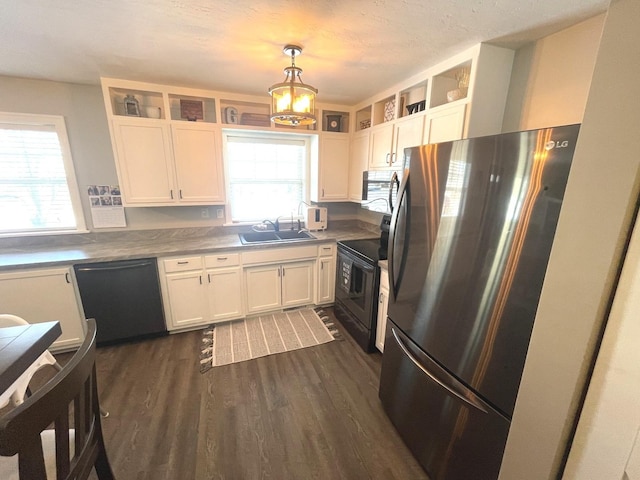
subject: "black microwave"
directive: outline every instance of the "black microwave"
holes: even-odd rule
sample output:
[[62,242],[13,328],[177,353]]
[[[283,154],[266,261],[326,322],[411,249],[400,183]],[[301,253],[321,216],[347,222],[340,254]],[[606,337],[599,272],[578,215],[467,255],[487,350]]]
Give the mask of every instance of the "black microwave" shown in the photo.
[[374,211],[389,214],[393,213],[393,209],[396,204],[397,194],[402,175],[402,170],[372,170],[363,172],[362,195],[362,208],[368,209]]

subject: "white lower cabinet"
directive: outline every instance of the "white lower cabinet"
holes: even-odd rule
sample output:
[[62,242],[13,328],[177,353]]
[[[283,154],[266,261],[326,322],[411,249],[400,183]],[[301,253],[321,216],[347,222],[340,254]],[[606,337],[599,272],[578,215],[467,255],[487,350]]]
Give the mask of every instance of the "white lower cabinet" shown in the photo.
[[314,261],[302,261],[283,264],[250,267],[245,269],[245,281],[247,300],[247,313],[255,313],[277,309],[310,304],[314,303],[314,283],[313,279]]
[[74,281],[73,269],[69,267],[32,270],[25,270],[0,274],[0,313],[15,314],[30,323],[37,323],[56,320],[60,322],[63,334],[51,345],[50,350],[62,350],[75,348],[80,345],[84,337],[84,315]]
[[237,319],[248,315],[306,305],[332,303],[334,298],[336,246],[334,242],[299,246],[258,249],[215,254],[160,258],[159,267],[165,313],[168,329],[178,331],[222,321]]
[[333,303],[335,299],[336,251],[336,246],[332,244],[330,245],[321,245],[319,248],[319,257],[317,263],[317,275],[318,281],[316,303],[320,305],[324,304]]
[[242,317],[244,313],[242,306],[242,293],[241,270],[238,253],[226,253],[203,256],[165,258],[160,262],[161,280],[166,317],[169,330],[173,330],[212,323]]
[[375,345],[380,352],[384,352],[384,346],[387,318],[389,294],[389,287],[388,274],[386,262],[380,264],[381,269],[380,276],[380,286],[378,300],[378,309]]
[[219,268],[207,270],[207,277],[209,308],[213,322],[242,317],[244,313],[242,306],[242,292],[241,267],[234,267],[232,268]]

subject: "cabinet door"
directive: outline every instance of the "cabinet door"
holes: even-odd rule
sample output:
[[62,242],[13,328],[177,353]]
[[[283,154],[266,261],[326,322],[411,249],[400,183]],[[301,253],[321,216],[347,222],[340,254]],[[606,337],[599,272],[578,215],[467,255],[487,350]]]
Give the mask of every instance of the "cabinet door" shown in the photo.
[[385,334],[387,319],[389,290],[381,287],[379,291],[377,323],[376,332],[376,338],[375,345],[380,352],[384,352],[384,346]]
[[210,318],[213,322],[243,317],[243,312],[241,270],[238,266],[233,268],[225,268],[211,269],[207,270],[208,294]]
[[367,169],[369,154],[369,132],[355,134],[351,141],[349,165],[349,200],[358,202],[362,201],[363,173]]
[[349,176],[349,139],[348,135],[337,133],[331,134],[321,133],[319,151],[319,201],[346,201],[348,198]]
[[282,266],[282,307],[288,307],[302,305],[312,304],[314,297],[314,291],[313,270],[314,262],[298,262],[287,264]]
[[391,122],[390,124],[377,127],[370,132],[370,146],[369,169],[387,169],[391,168],[391,156],[393,144],[393,138],[394,126]]
[[463,104],[443,109],[433,114],[429,115],[425,126],[424,141],[430,143],[436,143],[461,139],[463,135],[466,105]]
[[281,306],[281,269],[280,265],[269,265],[263,266],[246,268],[244,272],[245,280],[245,287],[247,302],[247,312],[252,313],[276,309]]
[[391,160],[392,166],[399,168],[403,168],[404,164],[404,148],[419,146],[423,144],[424,115],[414,117],[399,121],[395,125],[394,139],[395,145],[395,150]]
[[54,350],[69,349],[80,345],[84,337],[84,315],[81,309],[72,278],[71,268],[56,268],[51,269],[16,272],[0,274],[0,309],[5,313],[16,315],[31,323],[37,323],[56,320],[60,322],[62,333],[49,349]]
[[178,191],[178,196],[180,204],[200,204],[225,203],[223,172],[217,128],[207,123],[175,122],[171,127]]
[[335,275],[336,261],[335,257],[320,257],[317,262],[318,268],[318,291],[316,304],[332,303],[334,301],[335,291]]
[[113,129],[117,152],[117,162],[120,185],[125,203],[137,205],[148,205],[174,203],[177,197],[173,181],[172,156],[170,145],[168,125],[157,120],[131,119],[113,119]]
[[168,274],[166,274],[166,284],[168,292],[169,305],[168,326],[169,330],[194,325],[202,325],[208,323],[209,319],[208,310],[208,306],[202,270]]

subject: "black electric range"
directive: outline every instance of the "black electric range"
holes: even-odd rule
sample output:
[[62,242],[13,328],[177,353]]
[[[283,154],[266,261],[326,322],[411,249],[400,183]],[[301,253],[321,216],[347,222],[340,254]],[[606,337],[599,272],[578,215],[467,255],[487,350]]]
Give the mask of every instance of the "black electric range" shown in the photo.
[[375,340],[378,310],[378,301],[380,278],[379,260],[386,259],[386,244],[378,238],[342,241],[338,241],[337,248],[338,262],[337,266],[335,306],[334,311],[337,318],[356,341],[366,352],[373,352],[375,348]]

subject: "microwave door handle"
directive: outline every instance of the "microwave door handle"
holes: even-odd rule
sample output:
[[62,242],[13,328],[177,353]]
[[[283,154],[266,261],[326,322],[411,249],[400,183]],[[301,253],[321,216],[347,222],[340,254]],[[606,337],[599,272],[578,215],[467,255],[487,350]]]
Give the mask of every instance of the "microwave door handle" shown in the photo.
[[392,214],[394,210],[393,198],[393,194],[394,184],[397,190],[399,190],[400,183],[398,177],[397,172],[393,172],[389,185],[389,192],[388,196],[389,210]]
[[409,169],[404,169],[403,178],[398,190],[398,207],[393,212],[390,224],[388,248],[389,277],[391,298],[395,301],[397,296],[400,281],[404,269],[405,259],[400,259],[400,270],[396,279],[395,270],[395,252],[396,230],[401,215],[403,215],[401,206],[405,201],[407,214],[405,220],[405,244],[403,250],[403,256],[407,254],[407,242],[409,233],[410,211],[410,189],[409,180],[410,174]]

